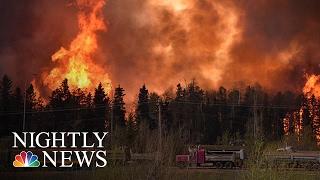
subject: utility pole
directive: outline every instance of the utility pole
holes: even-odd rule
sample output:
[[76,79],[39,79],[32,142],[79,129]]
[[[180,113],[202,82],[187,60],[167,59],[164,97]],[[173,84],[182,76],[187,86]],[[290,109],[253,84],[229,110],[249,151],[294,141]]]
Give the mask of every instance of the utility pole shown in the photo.
[[[206,125],[206,118],[204,117],[203,108],[203,103],[202,100],[200,105],[201,117],[201,122],[202,122],[200,125],[201,128],[200,129],[204,129],[205,129]],[[201,130],[199,132],[199,139],[200,137],[199,141],[199,143],[201,139],[204,135],[204,133],[201,133]],[[201,125],[202,124],[202,127]]]
[[110,100],[111,98],[110,105],[110,127],[111,125],[110,130],[110,146],[112,146],[113,129],[113,108],[114,110],[113,105],[113,94],[112,87],[110,93],[111,91],[111,96]]
[[255,90],[254,92],[254,106],[253,104],[254,108],[253,106],[254,110],[253,108],[254,113],[253,111],[254,115],[254,124],[253,122],[254,126],[254,130],[253,128],[254,132],[254,139],[256,139],[257,133],[257,117],[258,119],[257,112],[257,95]]
[[158,107],[158,120],[159,136],[159,161],[161,156],[162,141],[162,126],[161,111],[161,100],[159,100]]
[[23,132],[25,131],[25,127],[26,113],[26,82],[25,80],[24,87],[24,104],[23,119],[23,128],[22,126]]
[[112,142],[113,132],[113,106],[112,101],[109,102],[111,103],[110,110],[110,146],[112,146]]
[[233,124],[235,113],[235,96],[234,92],[235,92],[237,91],[233,90],[232,95],[232,99],[231,104],[232,102],[231,113],[230,128],[230,132],[232,132],[233,128]]

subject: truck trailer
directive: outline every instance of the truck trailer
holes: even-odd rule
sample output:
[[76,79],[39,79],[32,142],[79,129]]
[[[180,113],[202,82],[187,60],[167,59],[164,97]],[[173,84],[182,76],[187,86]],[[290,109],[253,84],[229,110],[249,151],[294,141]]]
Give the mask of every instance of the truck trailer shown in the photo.
[[244,150],[242,149],[234,150],[220,149],[210,150],[203,147],[198,146],[197,148],[189,148],[189,154],[184,154],[176,155],[176,164],[180,167],[190,167],[194,166],[199,167],[212,167],[220,169],[223,168],[228,169],[237,168],[241,168],[243,164],[244,156]]

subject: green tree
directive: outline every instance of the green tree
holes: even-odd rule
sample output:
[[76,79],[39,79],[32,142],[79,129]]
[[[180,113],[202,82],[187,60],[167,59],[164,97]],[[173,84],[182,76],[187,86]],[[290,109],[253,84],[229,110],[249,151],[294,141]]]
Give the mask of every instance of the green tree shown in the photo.
[[95,119],[93,124],[95,124],[95,126],[94,130],[101,131],[105,130],[106,129],[107,121],[107,115],[110,109],[110,103],[109,99],[106,94],[104,88],[103,88],[101,83],[100,82],[98,86],[95,90],[95,92],[93,100],[94,111]]

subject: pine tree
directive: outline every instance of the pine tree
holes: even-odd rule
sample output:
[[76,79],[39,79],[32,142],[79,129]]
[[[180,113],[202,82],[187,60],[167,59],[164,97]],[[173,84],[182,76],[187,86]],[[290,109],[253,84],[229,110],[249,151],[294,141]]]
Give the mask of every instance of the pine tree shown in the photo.
[[191,143],[200,143],[201,139],[202,136],[203,138],[203,132],[204,126],[203,128],[204,123],[203,108],[203,101],[204,91],[200,88],[195,80],[188,84],[186,92],[186,99],[185,104],[186,108],[184,113],[187,113],[186,119],[189,133],[189,138],[187,139],[191,140]]
[[125,106],[124,99],[123,99],[125,95],[124,93],[124,89],[119,85],[115,90],[115,92],[112,106],[113,116],[114,128],[124,128],[126,124],[125,123],[125,111],[126,113]]
[[38,103],[37,104],[37,99],[36,94],[34,90],[34,88],[32,84],[30,84],[30,85],[26,90],[26,111],[31,111],[35,110]]
[[12,82],[7,75],[4,75],[0,83],[0,92],[1,98],[0,96],[1,107],[1,111],[5,112],[9,110],[10,110],[11,106],[11,100],[10,102],[12,95]]
[[71,119],[72,115],[72,111],[68,110],[68,109],[72,108],[71,105],[72,103],[71,92],[70,92],[67,79],[65,79],[58,88],[53,91],[51,97],[50,95],[50,100],[48,106],[56,111],[52,113],[53,124],[54,122],[53,129],[55,130],[64,131],[62,130],[69,131],[72,129]]
[[[284,135],[283,124],[283,118],[285,117],[286,113],[291,111],[289,108],[287,112],[285,109],[276,108],[273,108],[271,113],[272,117],[271,126],[271,137],[274,139],[278,140]],[[284,106],[283,100],[284,96],[283,96],[282,92],[278,92],[273,98],[271,101],[272,106]],[[289,123],[290,125],[290,122]]]
[[124,89],[120,87],[120,84],[116,89],[115,87],[115,92],[113,101],[112,106],[112,131],[111,130],[113,138],[114,137],[112,140],[113,145],[117,145],[124,146],[126,143],[126,127],[125,112],[126,114],[124,99],[125,94],[124,93]]
[[79,131],[84,127],[82,126],[86,123],[84,118],[86,103],[86,96],[85,92],[82,89],[78,88],[71,92],[70,99],[69,103],[68,108],[71,108],[70,113],[68,117],[70,118],[70,122],[69,122],[72,127],[72,130],[75,131]]
[[78,88],[74,90],[73,90],[71,94],[70,101],[71,106],[75,108],[75,107],[80,108],[85,106],[86,100],[86,95],[84,91],[79,88]]
[[162,127],[164,130],[164,134],[167,135],[174,130],[173,127],[173,118],[172,107],[170,101],[171,100],[166,99],[162,102],[160,102],[161,109],[161,113],[162,123],[163,124]]
[[241,123],[239,119],[238,120],[239,114],[239,109],[237,108],[240,103],[240,94],[239,90],[234,89],[230,91],[228,95],[228,102],[229,106],[228,107],[230,111],[229,112],[229,125],[230,133],[233,135],[240,131],[239,123]]
[[216,102],[216,92],[214,91],[207,91],[205,97],[206,95],[206,98],[204,108],[205,119],[204,124],[205,122],[204,129],[204,142],[202,143],[208,144],[212,144],[216,143],[217,138],[222,135],[221,122],[220,123],[218,116],[219,118],[218,108],[215,106]]
[[85,102],[85,104],[87,109],[91,109],[93,107],[93,103],[92,94],[89,92],[86,97]]
[[[23,112],[23,96],[20,88],[18,87],[14,90],[12,102],[13,104],[13,111],[16,112]],[[13,131],[17,132],[22,131],[23,121],[22,123],[23,118],[23,114],[19,113],[13,117],[16,118],[13,120],[11,125],[10,126],[12,130]]]
[[189,134],[186,129],[187,128],[184,128],[187,123],[184,121],[186,120],[188,115],[185,112],[186,107],[185,104],[186,92],[184,88],[179,84],[178,83],[176,90],[176,96],[172,103],[172,108],[173,124],[173,128],[177,129],[179,133],[181,138],[185,138]]
[[262,122],[261,127],[262,125],[262,134],[265,139],[270,139],[274,138],[272,135],[273,130],[272,123],[273,119],[272,118],[272,114],[271,101],[269,95],[265,92],[262,93],[263,98],[262,102],[263,108],[260,108],[261,113],[260,118]]
[[94,112],[94,108],[92,94],[90,92],[86,95],[85,99],[85,103],[84,101],[85,106],[84,106],[85,108],[83,116],[84,121],[81,125],[82,132],[83,131],[93,131],[94,128],[92,127],[93,125],[91,121],[95,116]]
[[176,97],[175,100],[178,101],[183,101],[185,96],[185,89],[183,89],[180,83],[177,85],[176,93]]
[[221,125],[221,127],[224,131],[228,131],[230,134],[231,128],[231,124],[228,118],[229,112],[228,114],[230,106],[229,108],[227,105],[227,90],[223,87],[221,86],[218,90],[216,98],[217,98],[217,102],[218,114],[218,118]]
[[14,106],[13,104],[15,110],[18,111],[22,111],[23,107],[23,96],[20,88],[18,87],[17,87],[14,92],[13,95],[13,102]]
[[10,133],[9,124],[11,123],[10,121],[14,118],[8,114],[12,109],[12,100],[11,102],[12,96],[12,82],[7,75],[4,75],[0,83],[0,107],[1,117],[0,115],[1,122],[0,131],[0,135],[7,135]]
[[34,88],[32,84],[30,84],[30,85],[26,90],[26,99],[25,103],[26,113],[26,117],[25,124],[26,130],[31,130],[35,131],[34,126],[36,126],[37,122],[36,121],[37,117],[36,116],[36,108],[38,104],[37,97],[36,99],[36,94],[34,90]]
[[69,89],[68,82],[68,81],[69,80],[65,79],[58,88],[53,91],[50,97],[50,100],[49,105],[54,108],[64,108],[70,106],[71,98],[71,93]]
[[131,150],[133,147],[133,146],[136,136],[137,130],[136,126],[136,122],[134,118],[134,116],[131,112],[128,116],[127,125],[127,135],[126,142],[127,140],[127,145]]
[[254,97],[255,91],[253,87],[249,86],[248,86],[245,91],[244,95],[243,106],[241,106],[241,116],[240,114],[241,120],[241,124],[242,126],[240,134],[243,138],[245,135],[246,134],[251,137],[253,136],[253,112],[252,108],[254,104]]
[[142,123],[146,124],[149,128],[151,130],[155,129],[156,127],[155,119],[151,119],[150,117],[149,104],[149,94],[147,89],[145,85],[143,85],[140,89],[140,91],[138,97],[138,102],[136,112],[138,126],[139,125]]
[[105,130],[106,127],[107,113],[109,110],[109,103],[110,105],[109,99],[106,95],[104,88],[103,88],[101,83],[100,82],[98,86],[95,90],[94,99],[93,97],[93,102],[95,118],[95,127],[94,129],[98,131],[102,131]]

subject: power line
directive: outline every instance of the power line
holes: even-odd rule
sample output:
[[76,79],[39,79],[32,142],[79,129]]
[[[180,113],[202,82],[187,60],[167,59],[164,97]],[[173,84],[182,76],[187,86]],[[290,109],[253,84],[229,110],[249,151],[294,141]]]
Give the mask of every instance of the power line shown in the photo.
[[[301,106],[287,106],[275,105],[277,106],[271,105],[264,105],[260,104],[252,105],[241,104],[235,103],[237,104],[212,103],[195,102],[189,101],[173,101],[169,103],[172,104],[176,103],[180,104],[199,105],[215,106],[230,107],[238,107],[257,108],[262,108],[279,109],[283,109],[296,110],[301,108]],[[90,107],[86,107],[66,108],[49,108],[45,110],[40,110],[26,111],[25,113],[28,114],[39,113],[62,112],[69,111],[73,111],[78,110],[76,111],[85,110],[94,110],[107,108],[112,109],[112,107],[121,106],[123,105],[112,104],[110,105],[105,105]],[[22,114],[25,112],[22,111],[17,111],[13,112],[1,112],[0,115]],[[142,102],[141,104],[157,104],[154,102]],[[320,105],[315,105],[316,107],[320,106]]]

